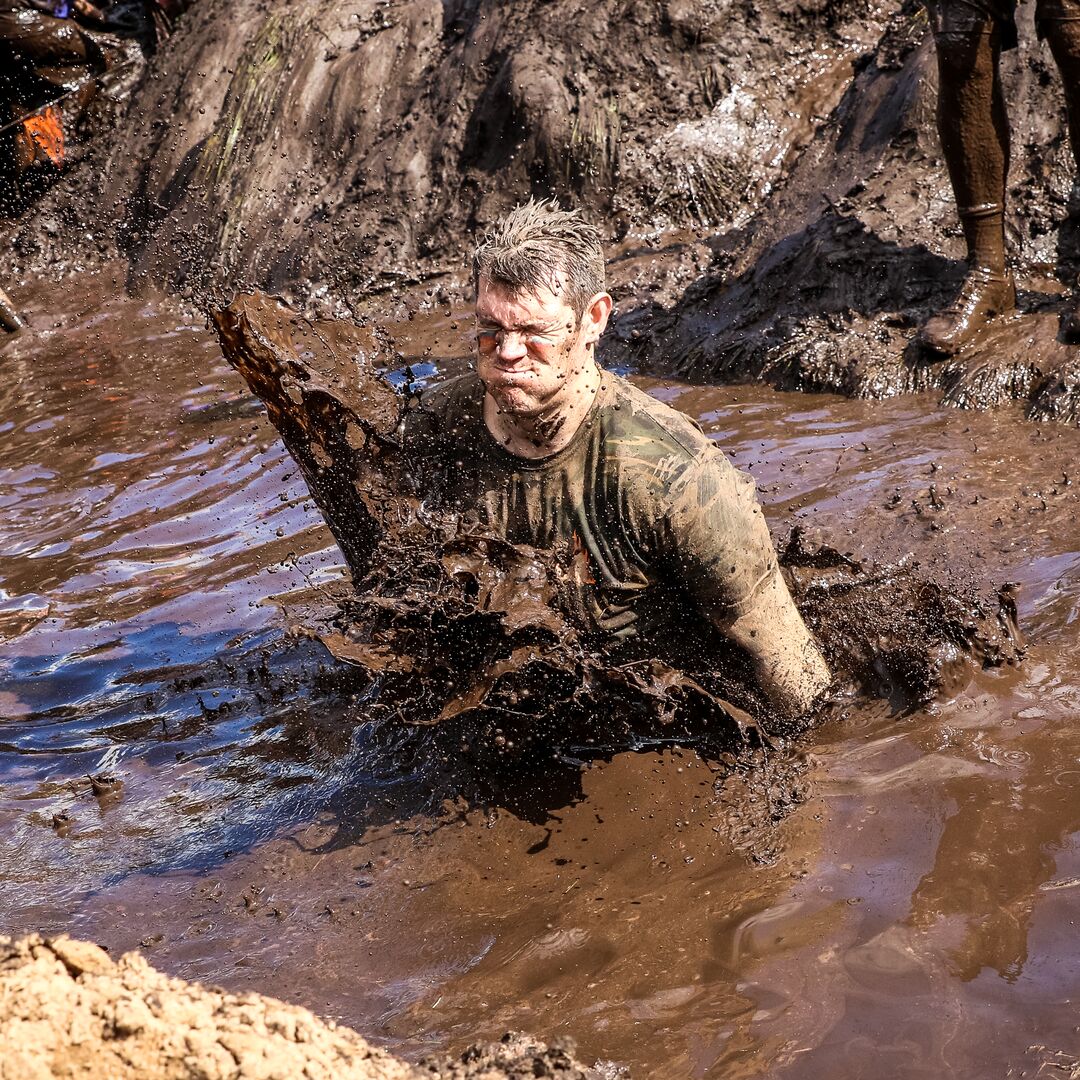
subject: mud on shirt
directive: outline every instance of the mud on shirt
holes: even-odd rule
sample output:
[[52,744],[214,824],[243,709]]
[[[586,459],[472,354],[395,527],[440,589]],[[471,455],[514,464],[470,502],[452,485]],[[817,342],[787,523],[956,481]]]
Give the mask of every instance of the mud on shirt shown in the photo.
[[543,459],[524,459],[502,448],[483,421],[484,386],[474,372],[426,389],[405,424],[405,440],[420,469],[423,488],[440,504],[463,514],[466,521],[512,542],[561,551],[573,561],[568,602],[584,627],[612,643],[688,634],[703,615],[715,626],[729,625],[749,607],[759,589],[776,571],[776,554],[756,496],[753,478],[734,468],[692,420],[608,372],[589,414],[567,447]]

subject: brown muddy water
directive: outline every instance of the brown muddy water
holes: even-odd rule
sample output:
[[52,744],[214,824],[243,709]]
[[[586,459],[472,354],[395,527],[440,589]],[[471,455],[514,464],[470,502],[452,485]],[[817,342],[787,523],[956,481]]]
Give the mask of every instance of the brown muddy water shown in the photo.
[[[223,360],[202,319],[163,302],[120,299],[108,274],[17,294],[38,333],[4,352],[0,435],[0,933],[65,930],[120,950],[139,946],[170,974],[296,1000],[409,1056],[518,1029],[577,1038],[582,1056],[630,1067],[633,1077],[968,1077],[1067,1074],[1080,1051],[1080,950],[1074,924],[1080,912],[1080,643],[1080,539],[1076,527],[1080,431],[1024,422],[1018,412],[963,414],[913,396],[875,404],[747,387],[702,387],[638,376],[639,384],[692,415],[757,482],[778,535],[797,519],[843,550],[878,559],[909,552],[941,579],[1017,583],[1029,650],[1023,667],[982,672],[950,699],[906,716],[854,702],[770,767],[799,773],[805,799],[773,827],[757,809],[760,787],[718,775],[688,747],[663,746],[585,755],[492,780],[485,798],[445,789],[446,763],[419,758],[409,768],[365,720],[365,696],[335,674],[316,642],[289,641],[277,596],[327,588],[342,577],[341,559],[273,430]],[[466,325],[437,309],[400,329],[421,377],[460,367]]]

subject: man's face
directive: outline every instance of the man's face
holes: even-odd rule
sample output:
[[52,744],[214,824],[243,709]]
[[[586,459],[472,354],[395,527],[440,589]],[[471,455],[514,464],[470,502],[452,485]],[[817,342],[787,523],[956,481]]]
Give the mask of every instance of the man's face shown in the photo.
[[561,399],[574,393],[578,383],[585,380],[591,364],[587,335],[581,332],[579,319],[562,297],[562,279],[555,280],[558,292],[544,287],[536,294],[525,291],[513,292],[481,277],[478,286],[476,317],[478,356],[478,374],[501,411],[524,417],[538,415]]

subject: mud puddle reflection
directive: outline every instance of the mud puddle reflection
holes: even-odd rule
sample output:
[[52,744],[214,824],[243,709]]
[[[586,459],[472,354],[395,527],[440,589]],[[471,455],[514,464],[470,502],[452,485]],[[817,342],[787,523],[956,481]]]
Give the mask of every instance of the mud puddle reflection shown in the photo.
[[[286,644],[271,595],[331,585],[340,559],[265,421],[253,414],[203,326],[166,306],[88,298],[107,283],[93,279],[45,338],[9,352],[0,465],[5,592],[0,772],[5,852],[0,917],[6,929],[71,930],[121,950],[141,943],[164,971],[296,1000],[410,1053],[524,1027],[545,1037],[573,1033],[585,1055],[630,1064],[635,1076],[979,1076],[1038,1068],[1052,1050],[1075,1050],[1075,921],[1080,894],[1075,797],[1080,650],[1073,642],[1080,593],[1074,467],[1080,432],[1025,424],[1017,415],[945,413],[919,398],[872,404],[765,391],[637,381],[696,417],[758,481],[774,524],[796,517],[841,549],[885,560],[902,552],[979,584],[1018,580],[1030,654],[1024,668],[983,672],[952,700],[902,718],[878,706],[852,709],[807,742],[806,799],[774,829],[746,834],[723,808],[711,767],[680,747],[519,771],[485,800],[430,802],[449,763],[418,760],[414,772],[386,774],[364,724],[363,690],[337,684],[314,651]],[[461,330],[440,313],[416,330],[416,359],[446,370],[461,350]],[[95,795],[86,773],[124,781]],[[39,324],[52,297],[28,303]]]

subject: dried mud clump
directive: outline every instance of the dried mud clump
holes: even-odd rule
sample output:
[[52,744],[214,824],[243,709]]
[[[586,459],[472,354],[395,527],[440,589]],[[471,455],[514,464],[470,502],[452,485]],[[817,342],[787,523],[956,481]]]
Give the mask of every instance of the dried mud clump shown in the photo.
[[115,962],[98,945],[64,936],[48,940],[34,934],[17,941],[0,936],[0,1080],[65,1080],[90,1076],[119,1080],[513,1080],[544,1075],[562,1080],[596,1080],[599,1074],[575,1061],[570,1044],[545,1045],[520,1035],[507,1035],[500,1043],[475,1045],[459,1057],[431,1056],[415,1067],[373,1046],[352,1030],[323,1022],[307,1010],[253,993],[233,994],[161,975],[139,953],[128,953]]
[[[739,656],[719,651],[715,671],[684,670],[671,657],[617,664],[581,634],[560,602],[563,567],[553,554],[508,544],[426,504],[397,425],[411,401],[393,391],[378,369],[398,366],[398,358],[373,336],[362,341],[345,323],[310,323],[277,300],[258,294],[240,298],[214,316],[226,357],[263,401],[347,558],[356,593],[309,627],[337,657],[368,671],[376,688],[370,711],[434,728],[456,749],[509,751],[534,742],[600,742],[627,745],[642,737],[695,737],[708,730],[734,747],[752,748],[782,729],[772,720],[746,678]],[[782,558],[801,605],[842,678],[860,692],[881,694],[908,705],[926,701],[971,667],[1014,661],[1020,649],[1014,608],[1006,595],[984,603],[923,579],[912,567],[864,568],[795,534]]]
[[89,1076],[108,1077],[112,1080],[236,1080],[259,1077],[304,1077],[317,1080],[415,1080],[417,1072],[344,1028],[331,1028],[306,1010],[253,994],[232,995],[169,978],[153,969],[138,953],[128,953],[116,963],[97,945],[65,937],[48,940],[32,936],[15,942],[0,937],[0,1077],[4,1080],[55,1080]]

